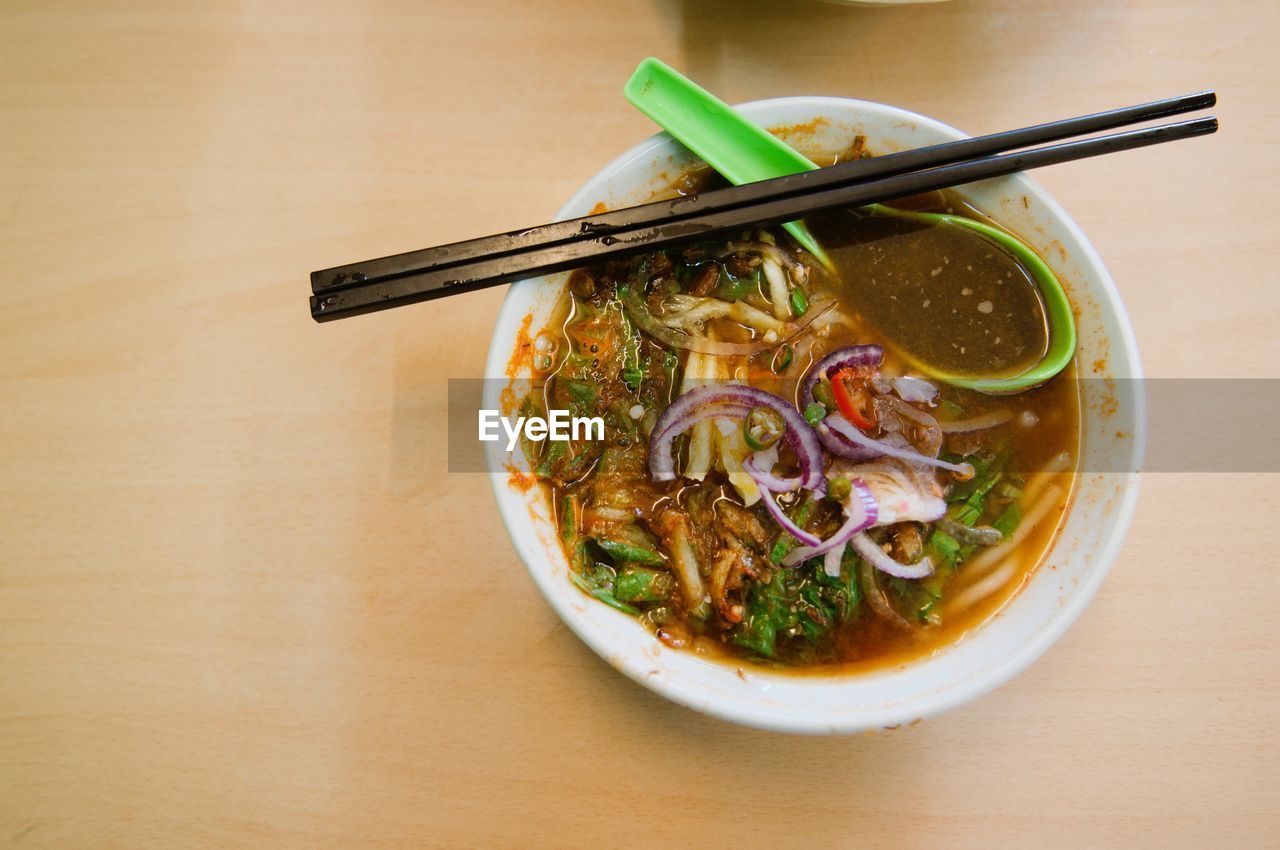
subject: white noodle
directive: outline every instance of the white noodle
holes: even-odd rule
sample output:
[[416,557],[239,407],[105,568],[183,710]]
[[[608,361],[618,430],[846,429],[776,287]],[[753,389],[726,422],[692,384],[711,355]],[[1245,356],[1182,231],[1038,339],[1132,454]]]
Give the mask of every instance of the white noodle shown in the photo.
[[773,313],[778,320],[785,320],[791,318],[791,311],[789,303],[789,292],[787,278],[780,265],[772,259],[766,258],[762,263],[764,276],[768,283]]
[[[711,467],[713,459],[713,424],[711,420],[704,420],[694,425],[690,432],[688,459],[684,473],[686,477],[698,481],[704,480]],[[705,355],[690,351],[687,356],[681,394],[685,393],[696,387],[706,385],[707,381],[716,378],[717,358],[711,355]]]
[[786,328],[786,323],[742,301],[728,302],[718,298],[676,294],[667,297],[663,303],[665,311],[659,319],[668,327],[693,333],[697,332],[699,326],[707,320],[728,317],[739,323],[759,331],[779,333]]
[[[776,334],[786,328],[786,324],[777,320],[766,313],[742,301],[737,301],[732,303],[728,313],[729,317],[742,324],[767,333],[771,331]],[[787,316],[782,317],[786,319],[790,315],[788,310]]]
[[1056,480],[1056,476],[1072,468],[1072,456],[1066,452],[1062,452],[1054,457],[1040,470],[1031,478],[1021,497],[1024,503],[1033,503],[1044,488]]
[[743,461],[751,452],[746,443],[741,421],[724,418],[712,420],[716,426],[716,440],[718,444],[720,464],[732,484],[739,493],[745,506],[750,507],[761,499],[759,487],[752,476],[743,469]]
[[692,333],[705,321],[726,316],[729,312],[730,304],[722,299],[709,298],[687,295],[672,295],[663,301],[663,312],[659,318],[667,327],[683,329]]
[[1016,560],[1009,560],[998,569],[992,572],[984,578],[968,587],[948,602],[947,609],[950,614],[962,611],[983,600],[1003,587],[1013,576],[1018,565]]

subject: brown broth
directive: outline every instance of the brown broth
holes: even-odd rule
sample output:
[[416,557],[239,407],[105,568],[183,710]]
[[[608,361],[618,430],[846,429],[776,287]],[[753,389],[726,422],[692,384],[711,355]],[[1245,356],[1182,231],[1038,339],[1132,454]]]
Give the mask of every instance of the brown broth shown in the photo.
[[[785,397],[795,398],[798,382],[811,363],[824,353],[846,345],[875,342],[886,346],[885,374],[921,374],[912,364],[922,361],[942,370],[979,374],[1013,374],[1035,363],[1049,343],[1039,295],[1023,267],[992,242],[951,225],[921,226],[902,218],[869,215],[854,211],[815,217],[807,222],[840,268],[839,282],[816,272],[808,289],[832,291],[848,321],[825,326],[782,375],[773,375],[774,349],[749,358],[729,358],[728,371]],[[692,651],[730,662],[804,673],[856,672],[898,665],[946,647],[986,620],[1015,594],[1046,555],[1069,503],[1074,475],[1039,473],[1064,452],[1074,459],[1079,455],[1080,409],[1074,366],[1043,387],[1006,398],[994,398],[960,388],[942,387],[944,403],[959,405],[965,419],[998,409],[1010,409],[1015,418],[995,430],[1008,442],[1012,465],[1030,493],[1051,477],[1059,492],[1052,508],[1011,554],[1017,565],[1001,588],[963,611],[947,612],[944,605],[968,584],[964,563],[942,584],[943,616],[940,624],[906,633],[873,615],[864,599],[857,615],[844,625],[822,655],[799,665],[766,661],[729,643],[726,632],[690,621]],[[546,334],[556,337],[563,352],[571,348],[568,329],[580,307],[579,300],[567,292]],[[912,209],[943,209],[990,223],[983,215],[953,195],[936,195],[906,202]],[[684,499],[692,486],[682,478],[672,483],[648,485],[657,501]],[[558,522],[564,495],[578,493],[593,471],[581,479],[550,488]],[[722,499],[737,499],[721,472],[708,476]],[[752,338],[752,331],[721,325],[720,338]],[[755,291],[744,299],[761,306],[765,295]],[[1035,419],[1033,428],[1018,423],[1024,416]],[[688,354],[678,351],[682,368]],[[978,309],[986,301],[993,309]]]
[[[885,329],[887,340],[919,362],[945,372],[970,375],[997,376],[1019,374],[1039,361],[1047,349],[1049,338],[1040,294],[1026,268],[1002,247],[979,234],[956,224],[927,224],[913,218],[848,211],[818,218],[809,222],[816,236],[826,245],[848,291],[848,301],[853,310],[874,326]],[[961,210],[976,219],[970,207]]]

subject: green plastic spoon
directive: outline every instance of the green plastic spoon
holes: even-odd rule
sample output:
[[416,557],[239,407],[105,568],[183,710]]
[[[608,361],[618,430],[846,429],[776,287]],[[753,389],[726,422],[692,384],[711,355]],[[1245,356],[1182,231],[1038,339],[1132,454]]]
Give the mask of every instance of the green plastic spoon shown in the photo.
[[[742,184],[817,169],[817,165],[684,76],[653,57],[642,61],[623,89],[628,100],[733,184]],[[1076,341],[1074,314],[1058,277],[1034,250],[1007,232],[963,216],[902,211],[881,205],[871,205],[867,208],[878,214],[907,216],[937,224],[949,224],[969,228],[1005,248],[1030,272],[1040,292],[1049,328],[1048,348],[1041,360],[1027,371],[1011,377],[985,378],[940,371],[904,352],[915,365],[943,382],[992,394],[1011,394],[1040,385],[1064,370],[1074,356]],[[802,222],[788,222],[783,226],[828,269],[834,268],[829,258]]]

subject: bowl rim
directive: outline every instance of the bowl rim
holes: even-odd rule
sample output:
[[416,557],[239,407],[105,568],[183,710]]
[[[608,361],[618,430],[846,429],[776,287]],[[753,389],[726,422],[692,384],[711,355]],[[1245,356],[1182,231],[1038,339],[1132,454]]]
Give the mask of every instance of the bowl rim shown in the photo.
[[[650,665],[642,658],[620,655],[590,628],[550,584],[559,581],[533,546],[519,546],[513,522],[518,513],[528,516],[527,506],[514,496],[507,469],[494,466],[490,456],[489,478],[508,537],[540,592],[563,622],[601,658],[632,680],[686,707],[740,724],[768,730],[806,734],[845,734],[895,726],[931,717],[990,692],[1020,673],[1060,638],[1088,606],[1112,566],[1127,535],[1135,511],[1141,482],[1136,472],[1114,473],[1125,478],[1102,544],[1089,554],[1093,567],[1037,633],[999,664],[935,693],[922,696],[904,711],[902,702],[825,718],[792,715],[746,703],[718,702],[672,678],[647,676]],[[1143,372],[1132,323],[1116,285],[1102,260],[1077,223],[1047,191],[1023,172],[1004,178],[1035,199],[1074,238],[1079,248],[1075,259],[1091,272],[1093,288],[1113,313],[1117,331],[1108,337],[1109,344],[1122,350],[1132,379],[1140,382]],[[799,95],[750,101],[735,106],[748,115],[768,109],[794,108],[811,110],[813,118],[829,115],[831,108],[865,110],[926,127],[957,140],[969,135],[940,121],[897,106],[853,98]],[[557,220],[576,215],[599,199],[601,178],[626,172],[638,159],[648,161],[673,139],[663,131],[635,144],[596,171],[565,202],[556,215]],[[499,340],[497,331],[512,305],[525,298],[522,289],[512,286],[500,307],[485,366],[486,394],[495,379],[505,379],[513,342]],[[1145,396],[1138,392],[1133,398],[1133,453],[1138,469],[1145,454],[1147,430]],[[816,687],[833,678],[847,677],[812,678]],[[912,665],[928,660],[922,657],[905,663]]]

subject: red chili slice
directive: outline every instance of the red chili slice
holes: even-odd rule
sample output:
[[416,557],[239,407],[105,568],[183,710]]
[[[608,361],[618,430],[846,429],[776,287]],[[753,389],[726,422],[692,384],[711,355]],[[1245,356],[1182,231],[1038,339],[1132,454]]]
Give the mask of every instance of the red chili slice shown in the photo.
[[841,413],[853,424],[865,432],[876,428],[876,422],[872,394],[867,385],[867,376],[849,366],[835,373],[831,378],[831,385],[834,397]]

